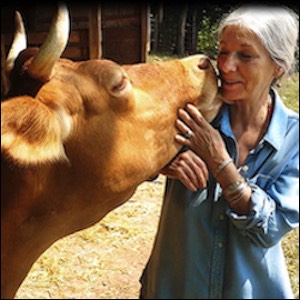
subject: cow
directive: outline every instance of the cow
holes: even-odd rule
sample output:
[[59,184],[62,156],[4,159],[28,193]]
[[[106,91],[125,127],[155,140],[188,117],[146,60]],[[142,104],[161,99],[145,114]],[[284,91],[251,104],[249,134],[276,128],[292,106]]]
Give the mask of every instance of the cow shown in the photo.
[[217,113],[222,102],[218,92],[217,75],[208,57],[198,54],[168,61],[127,65],[120,65],[110,60],[98,59],[75,62],[61,57],[68,41],[70,24],[67,6],[61,5],[58,9],[47,38],[40,48],[27,48],[25,31],[19,14],[16,15],[17,31],[6,61],[6,70],[10,88],[1,103],[1,298],[13,298],[23,280],[38,257],[56,241],[72,233],[89,227],[100,221],[106,214],[130,199],[139,185],[155,174],[174,158],[181,148],[175,141],[177,111],[189,102],[196,104],[207,120],[211,121]]

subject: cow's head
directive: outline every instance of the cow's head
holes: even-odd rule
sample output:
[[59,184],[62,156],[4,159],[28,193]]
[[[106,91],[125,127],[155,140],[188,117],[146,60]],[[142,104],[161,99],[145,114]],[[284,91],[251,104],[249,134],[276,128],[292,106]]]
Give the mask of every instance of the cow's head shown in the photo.
[[[40,49],[26,49],[20,52],[26,45],[23,26],[17,13],[18,26],[17,39],[8,55],[7,69],[10,74],[11,88],[8,94],[10,99],[2,103],[1,148],[12,160],[22,165],[46,163],[57,161],[67,161],[71,163],[78,157],[84,158],[95,166],[104,169],[113,161],[117,169],[124,168],[128,169],[128,165],[135,163],[136,157],[140,157],[146,169],[156,171],[169,157],[169,151],[173,156],[180,147],[173,142],[174,125],[177,109],[189,102],[195,103],[207,118],[211,119],[217,112],[220,102],[217,98],[217,79],[213,68],[208,58],[202,55],[197,55],[172,61],[122,66],[107,60],[94,60],[75,62],[59,58],[67,43],[69,32],[69,17],[66,7],[60,7],[48,37]],[[162,162],[155,163],[157,154],[162,158]],[[96,156],[98,163],[94,163]]]
[[209,59],[203,55],[196,55],[177,60],[121,66],[109,60],[92,60],[76,62],[60,58],[68,41],[69,29],[69,17],[66,7],[60,7],[48,37],[40,49],[26,48],[26,36],[21,20],[17,13],[18,30],[7,60],[6,69],[11,87],[5,100],[1,102],[1,212],[1,252],[2,280],[4,297],[11,297],[38,256],[55,241],[66,235],[94,224],[111,210],[129,199],[139,184],[164,167],[180,150],[180,146],[174,140],[177,111],[189,102],[196,104],[207,119],[211,120],[217,113],[222,101],[218,97],[217,77]]

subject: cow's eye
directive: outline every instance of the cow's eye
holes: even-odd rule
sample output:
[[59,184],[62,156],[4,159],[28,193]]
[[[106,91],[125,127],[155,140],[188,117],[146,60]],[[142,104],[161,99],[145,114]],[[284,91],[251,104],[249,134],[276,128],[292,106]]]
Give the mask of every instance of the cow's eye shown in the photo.
[[126,81],[124,76],[121,81],[121,82],[114,86],[113,86],[111,90],[113,93],[122,91],[126,86]]

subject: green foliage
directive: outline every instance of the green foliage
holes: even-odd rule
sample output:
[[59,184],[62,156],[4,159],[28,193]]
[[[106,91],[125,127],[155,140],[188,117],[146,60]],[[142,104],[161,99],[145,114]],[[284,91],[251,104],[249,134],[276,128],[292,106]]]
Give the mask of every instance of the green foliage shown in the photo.
[[295,299],[299,299],[299,228],[296,229],[288,233],[284,238],[282,242],[282,245],[284,252],[290,278],[291,284]]
[[221,5],[216,5],[208,4],[204,5],[202,9],[199,9],[198,24],[197,49],[199,53],[204,53],[213,59],[217,59],[218,49],[218,36],[217,32],[219,24],[223,15],[232,9],[231,4],[223,4]]
[[299,112],[299,73],[295,73],[290,77],[283,79],[281,83],[281,87],[277,89],[284,102],[288,107],[297,112]]
[[217,55],[218,51],[217,39],[217,29],[218,25],[216,22],[212,22],[212,21],[208,16],[204,16],[201,22],[200,28],[201,28],[198,33],[197,42],[197,49],[199,53],[204,53],[210,57],[215,59]]

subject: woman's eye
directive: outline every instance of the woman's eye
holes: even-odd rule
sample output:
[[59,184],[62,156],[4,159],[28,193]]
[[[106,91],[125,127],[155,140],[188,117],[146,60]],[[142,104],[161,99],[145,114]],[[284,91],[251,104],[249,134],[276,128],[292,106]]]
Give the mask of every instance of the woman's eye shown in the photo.
[[240,59],[245,60],[251,60],[255,58],[255,56],[251,54],[247,53],[242,53],[244,52],[238,54],[238,55]]
[[243,62],[243,61],[246,62],[251,61],[256,58],[257,58],[257,56],[249,53],[247,52],[231,52],[223,50],[220,50],[218,54],[218,57],[222,58],[227,59],[227,57],[232,57],[237,59]]

